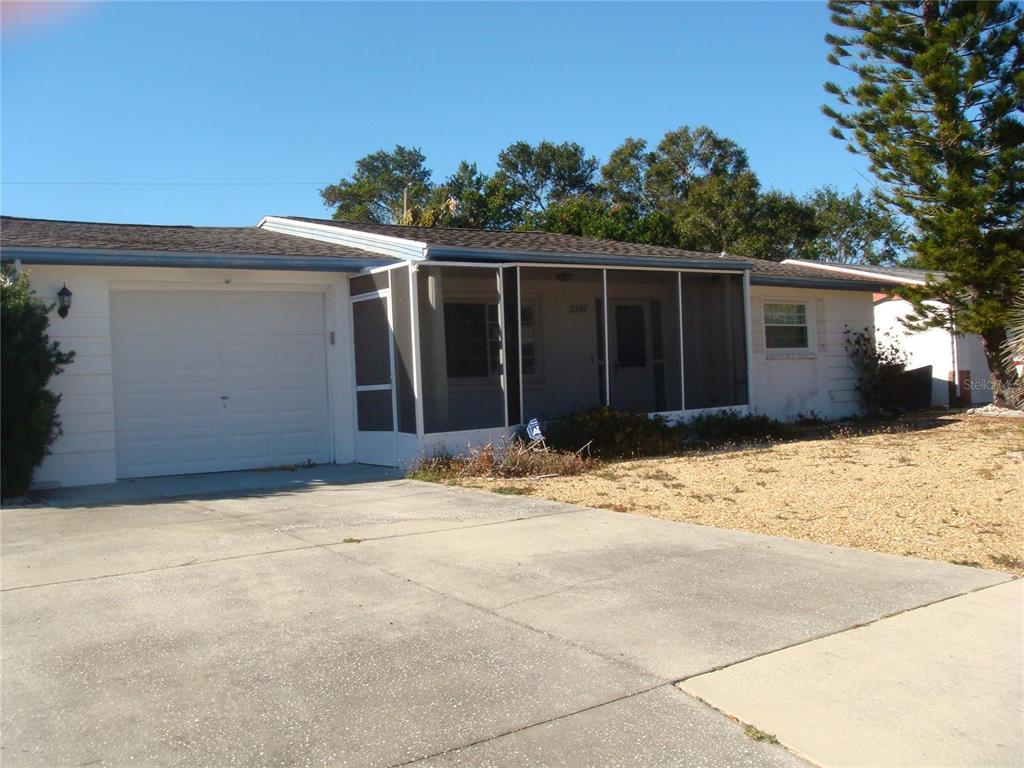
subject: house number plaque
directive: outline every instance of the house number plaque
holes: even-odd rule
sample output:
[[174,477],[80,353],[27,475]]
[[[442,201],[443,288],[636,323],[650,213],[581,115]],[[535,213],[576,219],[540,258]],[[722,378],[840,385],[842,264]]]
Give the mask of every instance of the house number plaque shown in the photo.
[[588,305],[585,303],[572,303],[568,305],[568,310],[569,314],[582,314],[586,312]]

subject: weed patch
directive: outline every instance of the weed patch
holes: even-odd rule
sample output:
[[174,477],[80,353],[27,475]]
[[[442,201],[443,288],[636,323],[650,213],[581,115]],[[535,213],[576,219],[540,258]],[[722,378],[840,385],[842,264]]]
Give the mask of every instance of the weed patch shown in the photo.
[[540,448],[515,438],[496,447],[490,444],[472,449],[464,456],[455,456],[445,453],[421,459],[412,466],[406,474],[411,479],[444,483],[470,478],[522,478],[552,475],[565,476],[580,474],[593,466],[594,461],[575,452]]
[[756,741],[771,744],[779,744],[778,740],[776,736],[761,730],[751,725],[747,725],[744,730],[745,735]]

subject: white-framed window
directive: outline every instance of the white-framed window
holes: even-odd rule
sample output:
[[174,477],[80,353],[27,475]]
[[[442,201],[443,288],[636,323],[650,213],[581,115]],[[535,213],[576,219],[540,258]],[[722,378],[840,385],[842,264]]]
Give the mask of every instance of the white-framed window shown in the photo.
[[[444,303],[445,343],[447,374],[449,379],[479,379],[501,376],[501,351],[502,347],[501,328],[499,321],[499,305],[495,303],[466,301],[453,301]],[[537,367],[537,354],[535,336],[535,314],[533,305],[524,303],[521,308],[522,314],[521,336],[523,348],[523,374],[535,375]]]
[[764,313],[765,341],[767,349],[804,350],[809,349],[809,333],[807,303],[802,302],[764,302]]
[[537,342],[535,332],[535,309],[533,304],[523,303],[520,308],[521,316],[520,332],[522,349],[522,372],[524,376],[535,376],[537,372]]

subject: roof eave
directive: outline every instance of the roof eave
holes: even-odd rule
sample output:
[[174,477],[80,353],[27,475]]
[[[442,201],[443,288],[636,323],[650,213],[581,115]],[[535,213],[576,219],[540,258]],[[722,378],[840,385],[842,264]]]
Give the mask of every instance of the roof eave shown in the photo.
[[265,216],[258,222],[257,227],[271,232],[341,245],[390,257],[414,261],[422,258],[427,245],[423,242],[347,228],[340,225],[325,224],[277,216]]
[[802,259],[785,259],[780,263],[810,268],[828,272],[833,272],[861,277],[870,280],[876,280],[883,283],[924,286],[927,284],[925,280],[913,277],[889,274],[860,269],[855,266],[832,264]]
[[769,286],[815,288],[833,290],[843,290],[881,292],[894,286],[877,282],[843,279],[836,279],[775,275],[751,273],[751,284],[757,286]]
[[0,261],[11,262],[18,260],[26,264],[44,264],[90,266],[121,266],[256,269],[287,271],[311,271],[356,272],[368,266],[380,266],[394,260],[383,257],[365,259],[327,256],[296,256],[253,254],[226,254],[222,253],[52,248],[19,246],[0,246]]

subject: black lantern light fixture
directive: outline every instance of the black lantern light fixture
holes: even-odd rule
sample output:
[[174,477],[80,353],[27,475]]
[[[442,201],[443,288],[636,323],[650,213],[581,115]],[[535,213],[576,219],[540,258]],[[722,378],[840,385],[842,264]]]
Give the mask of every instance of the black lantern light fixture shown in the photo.
[[72,303],[72,293],[65,284],[57,294],[59,308],[58,309],[58,313],[61,318],[66,318]]

